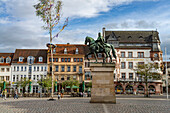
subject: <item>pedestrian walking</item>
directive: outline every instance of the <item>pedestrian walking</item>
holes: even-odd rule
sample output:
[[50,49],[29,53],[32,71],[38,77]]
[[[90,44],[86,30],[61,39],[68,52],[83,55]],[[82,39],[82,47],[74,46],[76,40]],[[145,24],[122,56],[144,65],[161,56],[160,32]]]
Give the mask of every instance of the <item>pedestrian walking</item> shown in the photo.
[[6,100],[7,90],[8,89],[4,89],[2,93],[3,100]]
[[58,99],[59,101],[61,96],[59,92],[58,94]]
[[18,93],[16,88],[14,95],[14,99],[17,98],[18,100]]

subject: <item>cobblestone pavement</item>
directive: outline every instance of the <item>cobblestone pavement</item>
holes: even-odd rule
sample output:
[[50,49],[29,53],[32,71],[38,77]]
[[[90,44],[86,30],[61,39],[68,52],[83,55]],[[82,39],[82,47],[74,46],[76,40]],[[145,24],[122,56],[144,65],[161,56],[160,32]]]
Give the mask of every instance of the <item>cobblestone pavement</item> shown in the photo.
[[99,104],[89,103],[90,98],[65,98],[60,100],[52,101],[47,101],[47,98],[39,99],[41,98],[18,98],[20,99],[6,98],[8,99],[3,101],[1,97],[0,99],[0,113],[170,113],[170,100],[163,99],[143,98],[117,98],[117,104]]

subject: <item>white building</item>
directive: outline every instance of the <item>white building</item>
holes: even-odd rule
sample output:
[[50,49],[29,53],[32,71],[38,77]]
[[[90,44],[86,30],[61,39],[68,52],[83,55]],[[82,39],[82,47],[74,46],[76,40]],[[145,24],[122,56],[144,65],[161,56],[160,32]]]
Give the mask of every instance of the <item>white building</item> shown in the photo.
[[[13,53],[0,53],[0,81],[1,85],[5,80],[7,83],[10,83],[11,79],[10,75],[11,77],[11,63],[13,55]],[[0,87],[0,92],[2,89],[2,87]]]
[[[146,87],[139,75],[135,73],[134,69],[137,63],[145,64],[150,63],[157,63],[160,67],[163,65],[162,56],[162,52],[160,47],[160,43],[159,34],[157,31],[106,31],[104,27],[103,30],[103,36],[105,37],[105,41],[110,44],[113,44],[115,48],[117,54],[117,58],[116,60],[117,62],[115,74],[115,84],[116,82],[115,91],[118,93],[132,93],[136,92],[140,93],[144,93],[146,89]],[[159,94],[162,93],[162,80],[150,80],[149,83],[150,92],[155,94]],[[162,77],[162,72],[161,67],[160,69],[156,71],[159,72]]]
[[[38,93],[39,89],[39,87],[37,81],[41,79],[41,77],[46,77],[47,75],[47,50],[45,49],[16,49],[12,62],[12,74],[11,76],[12,86],[16,88],[16,86],[15,82],[19,81],[23,78],[27,78],[31,80],[32,84],[31,85],[31,91],[29,91],[29,87],[27,86],[25,90],[26,92],[37,93]],[[20,86],[18,89],[19,93],[23,90]]]

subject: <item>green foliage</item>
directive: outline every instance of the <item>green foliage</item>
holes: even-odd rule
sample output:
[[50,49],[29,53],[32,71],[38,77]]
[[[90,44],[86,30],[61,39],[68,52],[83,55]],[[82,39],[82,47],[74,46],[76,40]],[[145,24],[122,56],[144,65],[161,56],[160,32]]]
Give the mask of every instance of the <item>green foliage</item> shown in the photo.
[[88,88],[92,88],[92,82],[90,82],[86,85],[87,87]]
[[41,78],[37,83],[44,88],[48,88],[47,89],[51,87],[52,87],[52,78],[49,76],[46,77],[48,78]]
[[63,82],[62,83],[62,87],[66,86],[70,86],[71,90],[71,92],[73,92],[73,88],[71,87],[76,86],[80,87],[79,86],[79,81],[77,80],[68,80]]
[[30,80],[27,78],[22,78],[20,81],[16,82],[17,87],[22,86],[20,87],[24,88],[29,84]]
[[134,70],[136,73],[137,71],[137,75],[138,73],[143,80],[144,80],[146,87],[146,97],[148,97],[148,81],[149,79],[154,80],[152,79],[156,80],[160,80],[161,78],[160,72],[159,74],[158,71],[160,71],[160,67],[158,67],[158,64],[150,63],[147,64],[137,64],[137,65]]

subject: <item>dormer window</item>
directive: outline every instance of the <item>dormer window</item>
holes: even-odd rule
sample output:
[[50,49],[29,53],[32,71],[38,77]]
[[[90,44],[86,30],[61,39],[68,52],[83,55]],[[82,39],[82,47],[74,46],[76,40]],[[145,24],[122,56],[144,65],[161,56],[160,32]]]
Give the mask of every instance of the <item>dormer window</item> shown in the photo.
[[78,54],[78,48],[76,48],[75,54]]
[[19,62],[23,62],[24,57],[19,57]]
[[158,57],[158,54],[156,53],[155,52],[154,57]]
[[33,64],[34,62],[34,57],[32,56],[28,56],[27,61],[29,64]]
[[54,47],[53,52],[54,53],[56,53],[56,49]]
[[10,63],[11,62],[11,58],[9,57],[6,58],[6,63]]
[[4,58],[2,56],[0,59],[0,63],[4,63]]
[[64,52],[64,54],[67,54],[67,49],[65,47]]
[[39,57],[39,62],[43,62],[43,57]]

